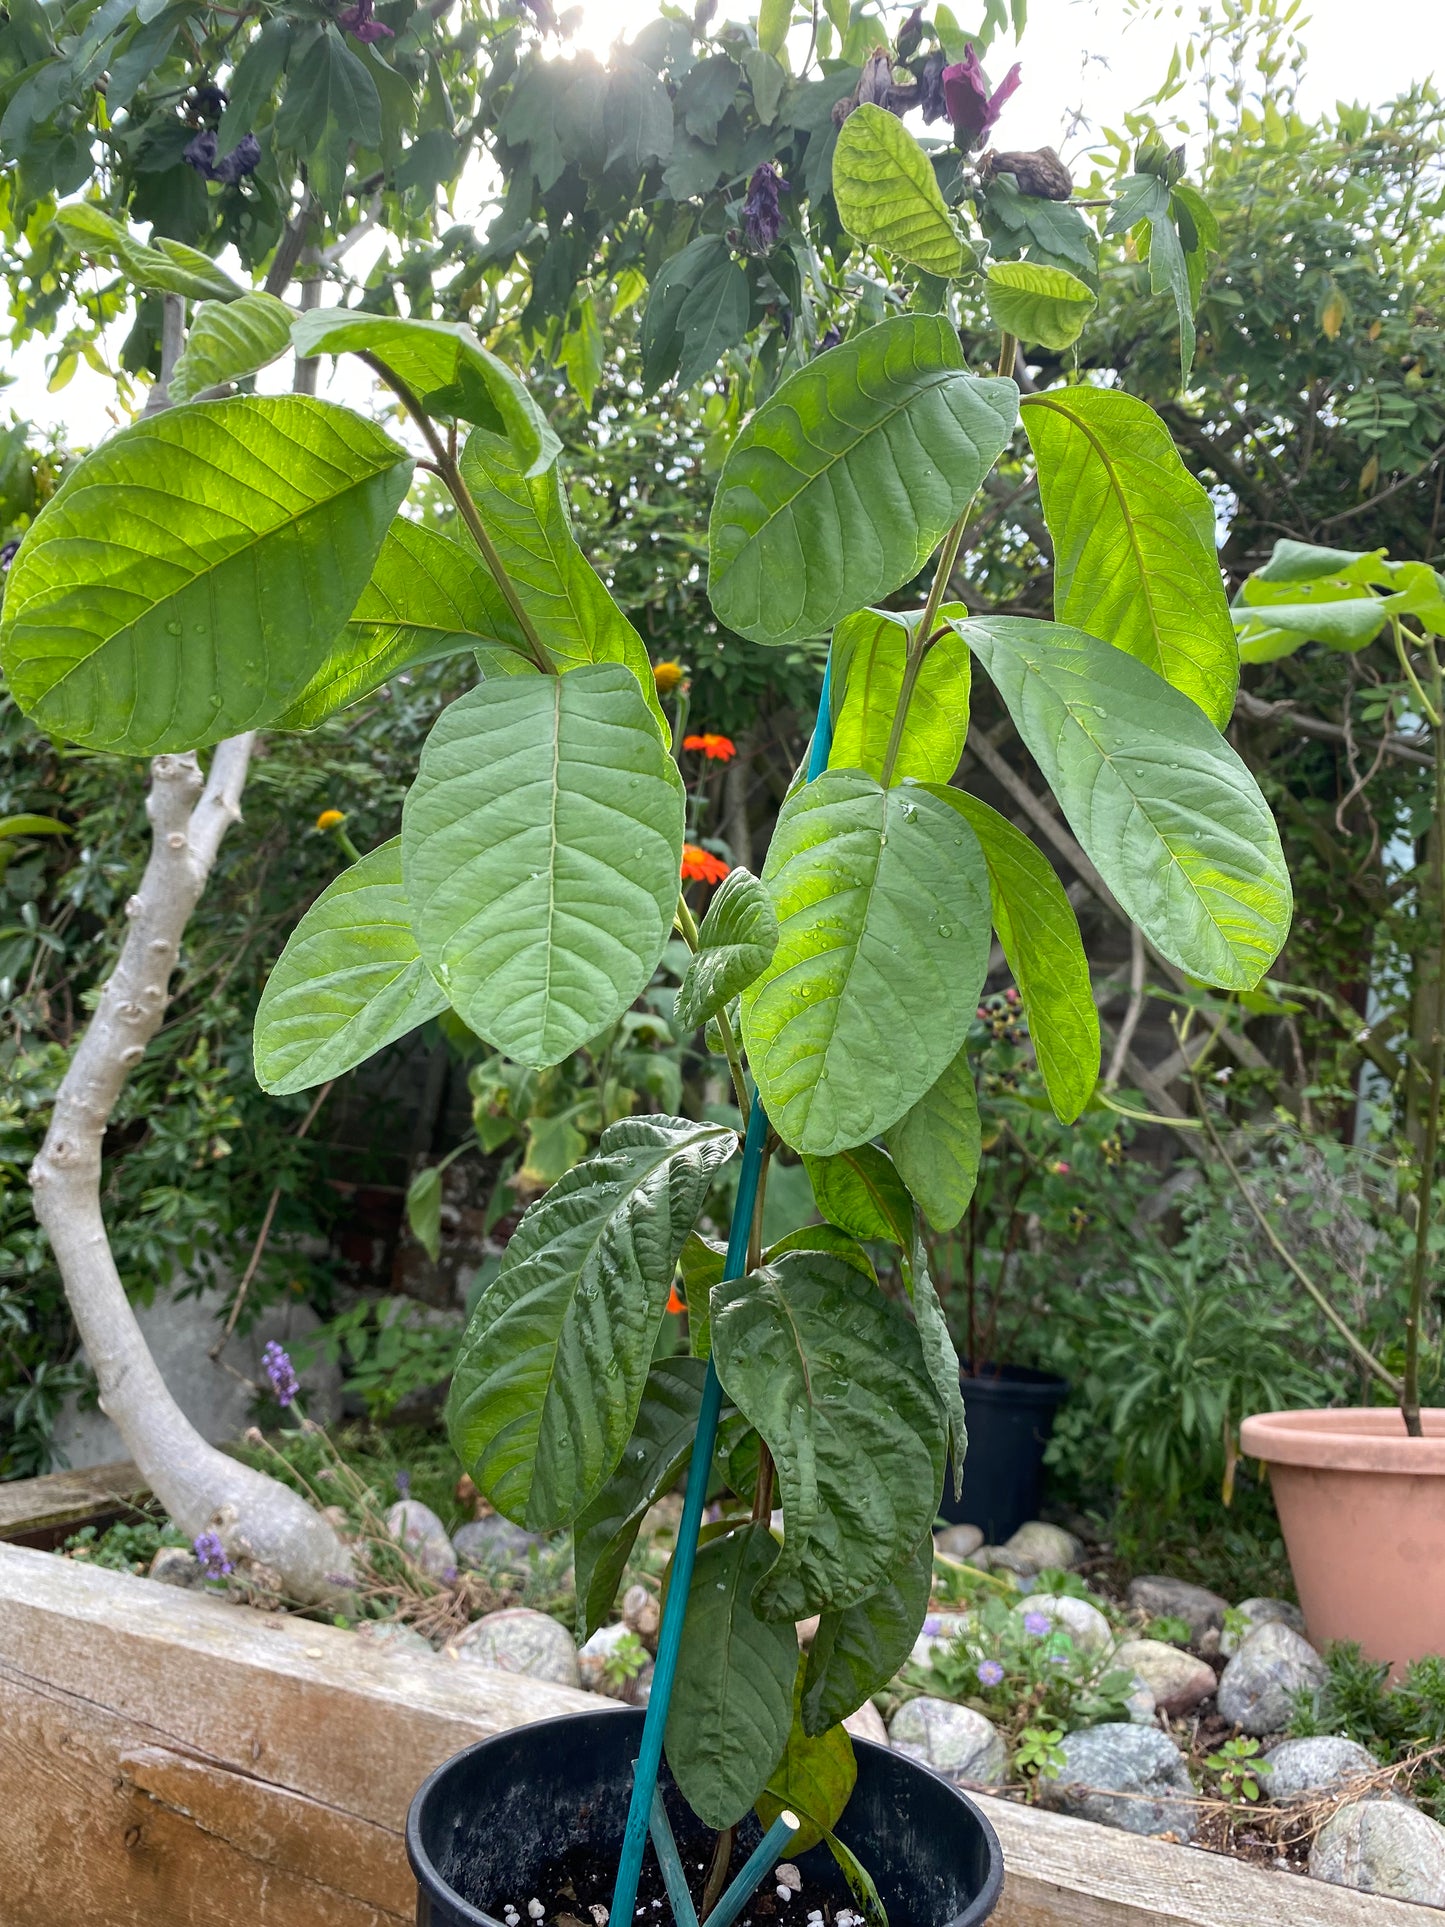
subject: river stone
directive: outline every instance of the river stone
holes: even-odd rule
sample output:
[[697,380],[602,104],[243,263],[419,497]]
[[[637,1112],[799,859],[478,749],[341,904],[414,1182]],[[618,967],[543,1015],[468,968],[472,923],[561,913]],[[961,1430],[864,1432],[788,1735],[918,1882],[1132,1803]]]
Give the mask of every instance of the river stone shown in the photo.
[[934,1535],[935,1550],[947,1557],[957,1561],[965,1560],[984,1544],[984,1534],[979,1527],[969,1524],[955,1524],[940,1530]]
[[1309,1870],[1315,1877],[1354,1889],[1436,1907],[1445,1907],[1445,1829],[1409,1804],[1395,1800],[1366,1799],[1341,1806],[1321,1828],[1310,1851]]
[[1020,1616],[1038,1612],[1045,1615],[1055,1627],[1068,1633],[1079,1650],[1092,1653],[1104,1653],[1113,1645],[1113,1633],[1103,1613],[1088,1601],[1071,1595],[1034,1593],[1013,1611]]
[[1133,1683],[1127,1704],[1127,1716],[1130,1723],[1142,1725],[1154,1725],[1156,1721],[1156,1704],[1153,1692],[1147,1682],[1136,1672],[1133,1676]]
[[906,1702],[895,1714],[887,1732],[894,1749],[929,1766],[957,1784],[998,1785],[1006,1778],[1007,1757],[1003,1737],[981,1713],[947,1700],[924,1696]]
[[358,1636],[371,1645],[383,1648],[388,1653],[411,1653],[435,1656],[435,1650],[431,1643],[414,1628],[396,1620],[361,1621],[356,1629]]
[[847,1731],[855,1738],[869,1740],[885,1746],[890,1744],[889,1733],[881,1714],[871,1700],[867,1700],[852,1713],[846,1716],[842,1723]]
[[182,1589],[200,1588],[205,1582],[200,1562],[188,1547],[166,1546],[159,1549],[153,1557],[148,1570],[148,1577],[163,1584]]
[[495,1570],[502,1567],[526,1569],[529,1550],[544,1543],[542,1536],[528,1531],[499,1514],[494,1513],[469,1521],[458,1528],[452,1539],[458,1566],[475,1570]]
[[1202,1660],[1167,1643],[1152,1639],[1133,1639],[1121,1642],[1114,1654],[1115,1664],[1130,1669],[1144,1680],[1153,1692],[1155,1705],[1173,1718],[1187,1712],[1216,1691],[1216,1676],[1212,1668]]
[[399,1542],[421,1570],[434,1580],[456,1575],[458,1560],[454,1546],[439,1518],[428,1506],[414,1499],[403,1499],[391,1506],[385,1516],[385,1527],[390,1537]]
[[1328,1673],[1323,1660],[1300,1634],[1280,1622],[1268,1622],[1251,1632],[1228,1663],[1217,1687],[1217,1704],[1220,1715],[1253,1736],[1280,1731],[1286,1726],[1294,1710],[1293,1696],[1298,1691],[1323,1687]]
[[1194,1791],[1184,1759],[1170,1738],[1156,1727],[1111,1722],[1067,1734],[1061,1744],[1065,1757],[1056,1779],[1038,1781],[1039,1801],[1057,1811],[1140,1834],[1172,1833],[1184,1842],[1192,1839],[1196,1823],[1194,1807],[1170,1795],[1192,1795]]
[[942,1611],[927,1613],[910,1654],[910,1663],[926,1667],[935,1648],[947,1647],[971,1621],[968,1613]]
[[1263,1791],[1272,1799],[1283,1800],[1340,1788],[1355,1778],[1378,1771],[1379,1762],[1360,1744],[1346,1737],[1318,1737],[1285,1739],[1263,1755],[1263,1763],[1272,1770],[1262,1784]]
[[1082,1552],[1081,1542],[1063,1528],[1041,1521],[1030,1521],[1021,1526],[1005,1543],[1002,1550],[1011,1556],[1015,1570],[1029,1576],[1048,1568],[1068,1569],[1076,1563]]
[[448,1648],[458,1659],[576,1687],[581,1684],[577,1650],[565,1628],[548,1614],[525,1608],[511,1608],[489,1613],[471,1624]]
[[586,1689],[634,1706],[644,1706],[649,1698],[654,1667],[652,1659],[644,1652],[644,1662],[640,1671],[633,1677],[614,1680],[608,1677],[607,1663],[623,1641],[639,1644],[635,1631],[622,1622],[600,1627],[578,1651],[577,1659],[581,1684]]
[[1219,1633],[1230,1603],[1217,1594],[1191,1583],[1160,1575],[1142,1575],[1131,1581],[1127,1591],[1127,1604],[1151,1619],[1168,1616],[1182,1619],[1189,1625],[1192,1639],[1196,1644],[1206,1633]]
[[1249,1632],[1266,1623],[1281,1623],[1289,1626],[1303,1637],[1306,1632],[1304,1618],[1299,1608],[1284,1600],[1260,1596],[1243,1601],[1233,1610],[1246,1621],[1243,1631],[1235,1635],[1226,1631],[1221,1634],[1218,1651],[1226,1658],[1232,1656]]

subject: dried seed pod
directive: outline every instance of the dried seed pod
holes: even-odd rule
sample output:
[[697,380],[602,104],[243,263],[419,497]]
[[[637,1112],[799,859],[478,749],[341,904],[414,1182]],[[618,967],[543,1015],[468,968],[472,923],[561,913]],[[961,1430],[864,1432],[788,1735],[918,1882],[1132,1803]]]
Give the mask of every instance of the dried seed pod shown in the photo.
[[985,154],[980,164],[980,172],[986,181],[1001,173],[1013,174],[1021,193],[1031,197],[1060,201],[1070,200],[1073,190],[1072,177],[1056,152],[1050,147],[1032,151],[1004,152],[992,150]]

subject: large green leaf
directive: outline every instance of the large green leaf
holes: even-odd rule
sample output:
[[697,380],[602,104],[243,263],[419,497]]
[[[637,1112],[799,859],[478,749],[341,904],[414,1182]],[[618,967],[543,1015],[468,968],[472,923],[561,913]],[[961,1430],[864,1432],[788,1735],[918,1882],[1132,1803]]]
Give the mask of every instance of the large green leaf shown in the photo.
[[758,1819],[766,1829],[784,1810],[792,1811],[803,1824],[789,1844],[789,1855],[798,1855],[817,1845],[836,1825],[853,1793],[857,1769],[851,1738],[842,1724],[831,1724],[826,1730],[807,1727],[801,1709],[804,1667],[799,1664],[794,1692],[793,1719],[785,1749],[757,1803]]
[[1074,910],[1053,866],[1028,836],[979,799],[960,791],[948,790],[946,799],[968,820],[981,845],[988,868],[994,926],[1019,989],[1039,1065],[1053,1109],[1062,1122],[1073,1123],[1093,1095],[1100,1068],[1100,1032],[1089,967]]
[[648,1374],[633,1432],[616,1471],[577,1518],[573,1532],[577,1638],[582,1642],[606,1621],[644,1515],[652,1504],[673,1488],[690,1459],[706,1369],[704,1358],[675,1356],[655,1363]]
[[852,771],[828,771],[790,796],[780,813],[763,874],[779,916],[779,942],[767,971],[743,995],[743,1025],[752,1069],[772,1123],[788,1144],[820,1157],[863,1142],[894,1124],[929,1087],[961,1046],[983,981],[989,947],[988,874],[975,838],[948,804],[912,782],[884,791],[873,778]]
[[967,1443],[966,1413],[962,1395],[959,1359],[929,1269],[928,1248],[915,1222],[910,1259],[905,1269],[905,1280],[911,1301],[925,1367],[939,1404],[947,1432],[955,1499],[960,1498]]
[[752,299],[747,274],[722,236],[708,234],[697,237],[662,267],[652,284],[641,332],[644,386],[650,393],[675,376],[683,389],[715,370],[723,355],[746,337]]
[[505,440],[523,477],[535,477],[552,467],[561,444],[523,383],[510,368],[483,346],[472,329],[464,324],[373,315],[336,308],[318,308],[296,319],[292,337],[299,357],[347,351],[370,354],[392,371],[430,414],[471,422]]
[[725,1390],[770,1447],[780,1484],[785,1530],[783,1553],[756,1596],[761,1612],[795,1620],[825,1607],[840,1611],[878,1590],[915,1550],[935,1516],[944,1471],[945,1429],[914,1324],[867,1279],[841,1258],[794,1250],[746,1277],[713,1288],[713,1357]]
[[447,1423],[456,1451],[480,1489],[506,1515],[536,1530],[550,1530],[576,1519],[614,1473],[634,1428],[677,1259],[715,1174],[736,1146],[735,1134],[723,1127],[660,1116],[623,1119],[604,1130],[594,1156],[577,1165],[528,1210],[510,1240],[498,1274],[480,1297],[462,1345],[447,1405]]
[[933,1577],[933,1540],[930,1532],[879,1590],[844,1611],[823,1613],[812,1643],[803,1678],[801,1709],[804,1731],[817,1735],[846,1717],[892,1680],[909,1656],[927,1613]]
[[886,320],[822,354],[784,381],[741,431],[726,459],[711,514],[709,593],[718,618],[740,634],[775,645],[826,633],[844,616],[878,601],[917,574],[953,522],[962,514],[1013,433],[1018,393],[1012,381],[968,375],[954,326],[940,315],[905,315]]
[[515,620],[474,547],[404,515],[395,518],[383,543],[370,580],[325,663],[278,720],[279,727],[310,729],[339,709],[357,701],[405,669],[468,651],[500,645],[523,672],[534,668]]
[[685,1801],[706,1825],[718,1829],[736,1824],[759,1797],[786,1744],[792,1717],[794,1683],[799,1664],[795,1627],[789,1622],[761,1620],[754,1607],[754,1595],[777,1558],[777,1546],[764,1522],[741,1527],[700,1547],[692,1579],[686,1625],[664,1739],[668,1764]]
[[[833,638],[834,684],[841,690],[828,766],[863,769],[880,781],[902,688],[908,643],[917,619],[866,609],[841,621]],[[908,777],[947,783],[957,768],[968,731],[971,675],[971,653],[951,630],[929,649],[916,679],[900,735],[891,780],[896,783]]]
[[1057,621],[1083,630],[1135,656],[1195,701],[1220,728],[1232,714],[1238,678],[1238,653],[1218,561],[1214,508],[1203,488],[1186,469],[1163,422],[1146,403],[1120,390],[1081,386],[1028,397],[1021,413],[1035,454],[1044,513],[1055,548],[1054,610]]
[[646,646],[582,553],[576,540],[561,479],[554,468],[528,479],[504,441],[479,429],[468,438],[461,460],[462,475],[479,508],[484,525],[528,615],[551,658],[563,670],[594,662],[621,662],[634,674],[662,735],[667,734]]
[[174,404],[185,404],[208,388],[247,377],[288,351],[291,343],[292,309],[275,297],[259,291],[231,301],[209,300],[199,304],[188,330],[185,344],[167,383],[168,398]]
[[981,1159],[981,1127],[975,1089],[966,1047],[962,1047],[925,1093],[886,1134],[886,1143],[899,1175],[934,1229],[947,1231],[959,1222],[973,1195]]
[[825,1158],[805,1157],[804,1162],[819,1211],[832,1226],[863,1242],[889,1241],[906,1250],[911,1238],[913,1212],[910,1197],[891,1159],[871,1144],[863,1144]]
[[693,1031],[729,1003],[767,967],[777,944],[777,917],[765,885],[743,868],[734,868],[715,890],[698,933],[698,950],[689,965],[678,993],[675,1013],[679,1028]]
[[79,202],[58,210],[54,221],[74,247],[87,256],[118,263],[138,289],[174,293],[191,299],[232,301],[246,292],[208,256],[179,242],[156,237],[150,244],[138,242],[126,227],[89,202]]
[[304,397],[236,398],[163,411],[121,432],[77,465],[37,518],[10,569],[0,630],[0,659],[16,700],[42,727],[90,747],[144,755],[195,748],[275,720],[320,668],[362,591],[388,526],[408,487],[413,462],[380,428],[345,409]]
[[866,245],[879,245],[898,257],[942,278],[955,276],[974,259],[953,223],[928,157],[897,116],[874,104],[862,103],[848,117],[838,135],[832,161],[832,187],[839,218],[847,232]]
[[292,1093],[338,1077],[446,1008],[446,996],[422,963],[411,928],[402,885],[400,839],[391,839],[334,879],[296,926],[266,984],[256,1014],[253,1043],[256,1080],[272,1094]]
[[352,145],[375,151],[382,138],[382,107],[377,83],[366,61],[352,49],[329,21],[320,31],[298,39],[287,65],[287,85],[272,124],[273,143],[307,161],[308,188],[326,213],[334,218],[342,205]]
[[1238,651],[1241,662],[1256,663],[1272,661],[1293,653],[1307,642],[1316,641],[1340,652],[1354,652],[1368,645],[1383,629],[1389,612],[1384,600],[1365,591],[1348,598],[1261,604],[1257,606],[1236,605],[1231,616],[1238,633]]
[[1017,618],[982,618],[960,623],[960,631],[984,664],[1081,844],[1129,916],[1167,959],[1199,980],[1226,988],[1249,988],[1258,982],[1286,940],[1293,906],[1289,878],[1273,818],[1249,771],[1193,702],[1127,655],[1074,628]]
[[420,950],[464,1021],[495,1048],[536,1069],[559,1062],[619,1017],[648,984],[671,930],[679,885],[684,809],[683,784],[628,669],[595,663],[568,675],[489,679],[443,711],[423,750],[418,775],[403,808],[402,845],[406,885]]
[[1056,352],[1070,347],[1078,338],[1097,303],[1095,294],[1087,285],[1062,268],[1032,261],[997,261],[988,267],[983,294],[992,320],[1001,331]]

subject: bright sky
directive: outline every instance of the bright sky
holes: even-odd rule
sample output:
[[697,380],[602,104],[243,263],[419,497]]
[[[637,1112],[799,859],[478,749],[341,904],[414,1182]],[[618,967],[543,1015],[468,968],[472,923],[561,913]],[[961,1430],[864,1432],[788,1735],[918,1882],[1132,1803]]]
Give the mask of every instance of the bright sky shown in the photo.
[[[1082,106],[1095,128],[1114,125],[1162,84],[1174,47],[1186,40],[1200,9],[1200,0],[1158,0],[1136,9],[1124,0],[1030,0],[1028,28],[1018,49],[996,42],[986,63],[996,83],[1017,54],[1023,65],[1023,84],[1003,114],[995,139],[1003,149],[1058,145],[1074,111]],[[1297,0],[1309,57],[1300,102],[1306,113],[1333,106],[1338,100],[1380,103],[1445,67],[1439,0],[1370,0],[1367,10],[1356,0]],[[83,367],[60,394],[48,394],[45,346],[32,343],[8,364],[15,383],[0,392],[0,410],[7,407],[41,427],[57,426],[82,445],[103,434],[112,391],[106,380]],[[655,16],[651,0],[582,0],[583,21],[575,42],[604,56],[609,46]],[[954,12],[966,25],[974,11],[968,0],[955,0]],[[1194,91],[1187,86],[1174,108],[1187,113]],[[1077,138],[1063,149],[1071,158],[1085,143]],[[891,9],[901,19],[907,6]],[[752,10],[736,3],[734,13]]]

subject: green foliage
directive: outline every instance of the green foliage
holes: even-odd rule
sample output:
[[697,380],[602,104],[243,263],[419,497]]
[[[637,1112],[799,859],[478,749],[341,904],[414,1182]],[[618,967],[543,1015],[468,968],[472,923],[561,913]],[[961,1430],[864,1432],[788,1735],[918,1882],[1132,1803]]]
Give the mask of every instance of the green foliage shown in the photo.
[[947,279],[973,264],[973,256],[956,229],[927,156],[893,113],[865,102],[845,122],[834,148],[832,170],[833,193],[842,225],[859,242],[877,244],[899,259]]
[[830,768],[863,769],[882,781],[888,750],[894,748],[889,780],[916,779],[948,784],[958,768],[969,726],[971,655],[957,635],[950,631],[929,648],[913,686],[905,720],[895,745],[891,731],[904,681],[906,657],[917,623],[882,611],[865,610],[840,622],[834,635],[834,671],[843,698],[837,704]]
[[990,315],[1000,329],[1023,342],[1035,343],[1054,351],[1066,349],[1077,340],[1097,302],[1091,289],[1064,269],[1031,261],[1002,261],[989,266],[983,292]]
[[951,1230],[966,1210],[977,1179],[982,1149],[976,1092],[966,1050],[962,1048],[935,1081],[884,1136],[897,1171],[929,1223],[937,1230]]
[[165,1547],[189,1547],[190,1542],[180,1530],[169,1522],[141,1518],[135,1521],[120,1521],[102,1530],[93,1525],[83,1527],[65,1540],[63,1549],[67,1556],[99,1568],[144,1576],[158,1551]]
[[891,1579],[876,1592],[847,1609],[822,1613],[803,1671],[800,1706],[802,1729],[809,1735],[820,1735],[860,1707],[899,1672],[917,1639],[927,1612],[933,1574],[931,1532]]
[[177,405],[200,398],[206,389],[250,376],[282,355],[291,345],[292,313],[283,302],[264,292],[243,295],[234,301],[210,300],[201,302],[192,318],[185,345],[166,384],[170,400]]
[[760,882],[743,869],[733,869],[714,892],[698,932],[697,953],[688,967],[677,995],[676,1021],[683,1029],[693,1030],[723,1009],[767,968],[777,944],[777,919],[770,896]]
[[1412,1662],[1393,1685],[1388,1682],[1389,1665],[1368,1660],[1354,1642],[1334,1642],[1325,1649],[1327,1677],[1322,1689],[1298,1694],[1288,1732],[1295,1736],[1342,1735],[1366,1747],[1384,1765],[1402,1765],[1401,1785],[1408,1786],[1410,1797],[1433,1819],[1445,1816],[1445,1774],[1439,1769],[1438,1750],[1445,1741],[1445,1661],[1434,1654]]
[[784,1751],[757,1803],[758,1818],[766,1828],[786,1808],[804,1823],[790,1845],[790,1851],[802,1853],[829,1836],[848,1803],[856,1780],[856,1762],[850,1736],[841,1723],[811,1733],[801,1709],[803,1667],[800,1663],[793,1721]]
[[1205,1757],[1204,1767],[1215,1776],[1220,1796],[1230,1804],[1258,1802],[1262,1782],[1273,1769],[1260,1757],[1260,1742],[1256,1739],[1238,1735]]

